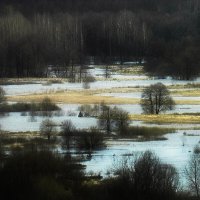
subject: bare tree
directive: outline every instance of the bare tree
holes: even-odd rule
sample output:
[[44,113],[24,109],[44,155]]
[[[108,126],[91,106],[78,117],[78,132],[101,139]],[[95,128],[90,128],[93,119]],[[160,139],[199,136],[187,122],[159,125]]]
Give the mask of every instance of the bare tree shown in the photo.
[[99,122],[99,127],[104,129],[109,135],[111,132],[111,127],[112,123],[111,114],[111,108],[108,106],[104,104],[102,104],[101,107],[101,115],[100,113],[98,124]]
[[127,112],[122,109],[115,107],[114,107],[112,111],[113,112],[112,117],[113,115],[113,119],[115,122],[115,126],[118,132],[121,134],[125,135],[127,132],[129,126],[129,122],[130,120],[128,112]]
[[150,151],[147,151],[141,154],[137,154],[133,157],[126,157],[121,161],[118,162],[114,167],[114,171],[118,177],[118,180],[121,181],[122,187],[125,185],[129,187],[130,192],[139,199],[173,199],[174,195],[175,195],[179,185],[179,179],[178,174],[175,168],[171,165],[163,164],[160,160],[155,154]]
[[71,138],[72,140],[73,134],[76,129],[72,122],[70,121],[72,120],[66,120],[62,122],[61,127],[61,133],[62,133],[65,140],[65,144],[66,144],[68,149],[70,148]]
[[185,173],[187,180],[188,185],[191,191],[196,195],[199,200],[200,196],[200,154],[194,153],[193,154],[190,159],[189,163],[185,170]]
[[6,100],[5,93],[4,89],[1,87],[0,88],[0,103],[2,103]]
[[102,148],[104,145],[104,135],[99,131],[97,127],[92,127],[88,130],[90,131],[80,131],[79,133],[79,137],[77,137],[77,140],[76,140],[78,148],[83,149],[89,150],[90,152],[95,149]]
[[46,119],[42,121],[40,127],[40,132],[45,135],[47,136],[48,141],[50,141],[52,135],[55,134],[56,130],[56,126],[54,122],[53,121],[49,119]]
[[171,97],[169,91],[165,85],[161,83],[157,83],[153,85],[148,86],[150,87],[145,88],[142,94],[141,101],[140,103],[145,114],[158,114],[161,112],[165,112],[165,111],[174,109],[175,103]]
[[129,117],[128,112],[127,112],[122,109],[116,107],[112,108],[106,105],[102,105],[101,108],[101,113],[99,116],[99,126],[104,129],[105,129],[108,134],[111,133],[112,130],[115,130],[121,134],[127,133],[126,132],[129,125]]

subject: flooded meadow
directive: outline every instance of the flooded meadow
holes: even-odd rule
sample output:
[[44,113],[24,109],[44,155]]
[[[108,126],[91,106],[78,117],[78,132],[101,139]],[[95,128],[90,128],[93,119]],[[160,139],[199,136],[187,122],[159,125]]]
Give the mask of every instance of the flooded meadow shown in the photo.
[[[200,78],[193,81],[188,81],[174,80],[169,77],[162,79],[154,77],[149,77],[145,75],[138,75],[122,74],[115,72],[111,74],[111,78],[104,80],[104,70],[101,68],[91,68],[90,73],[98,80],[90,83],[89,89],[85,90],[82,83],[74,83],[66,82],[51,84],[46,84],[44,80],[35,82],[31,84],[2,85],[2,87],[6,92],[8,98],[19,96],[25,97],[31,95],[43,94],[47,96],[50,94],[64,91],[66,92],[73,91],[83,92],[93,90],[93,96],[102,97],[108,97],[125,99],[136,99],[139,103],[142,93],[142,89],[146,86],[160,82],[170,87],[177,87],[172,90],[172,96],[175,101],[182,101],[182,103],[176,105],[174,110],[166,112],[166,114],[188,114],[200,113],[199,96],[187,96],[176,94],[188,84],[200,84]],[[106,142],[106,148],[91,152],[91,158],[83,163],[86,165],[86,172],[91,173],[100,174],[104,176],[108,175],[111,167],[116,160],[125,156],[132,156],[133,154],[150,150],[156,153],[163,162],[173,165],[182,173],[194,149],[195,145],[199,145],[200,137],[200,124],[196,123],[195,124],[187,123],[182,124],[176,123],[168,123],[164,124],[156,123],[148,123],[138,120],[130,120],[130,126],[162,127],[175,128],[175,132],[164,135],[165,140],[143,141],[138,141],[134,139],[108,139]],[[44,119],[44,117],[40,116],[31,117],[28,112],[23,113],[15,112],[10,112],[0,116],[0,124],[2,130],[10,132],[16,132],[39,131],[40,124]],[[79,117],[79,108],[82,104],[58,102],[54,102],[60,107],[61,111],[57,115],[56,113],[50,118],[55,122],[58,129],[63,121],[67,120],[71,120],[74,125],[77,129],[88,129],[91,127],[98,126],[98,119],[95,117]],[[141,106],[137,103],[125,104],[110,104],[111,107],[116,106],[126,111],[130,114],[142,114]],[[113,92],[111,91],[117,88],[136,89],[132,92]],[[195,88],[189,88],[193,91],[198,90]],[[103,91],[96,94],[95,90]],[[187,101],[193,103],[187,105]],[[177,92],[173,95],[174,90]]]

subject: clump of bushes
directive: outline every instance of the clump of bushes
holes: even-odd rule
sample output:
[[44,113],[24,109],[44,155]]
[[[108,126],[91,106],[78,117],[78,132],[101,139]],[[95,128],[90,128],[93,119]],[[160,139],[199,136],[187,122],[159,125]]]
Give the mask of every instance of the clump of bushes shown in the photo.
[[79,164],[69,155],[66,157],[50,151],[46,150],[40,151],[35,150],[31,151],[23,151],[9,155],[3,162],[0,166],[0,180],[1,178],[0,186],[1,188],[0,193],[2,199],[30,200],[34,199],[53,200],[76,199],[73,197],[76,193],[74,192],[78,190],[78,184],[83,180],[84,176],[82,171],[83,167]]
[[78,111],[80,111],[81,115],[82,113],[81,117],[95,117],[99,116],[101,109],[100,105],[97,104],[93,105],[86,105],[88,104],[79,106]]
[[99,116],[98,117],[99,121],[98,119],[99,128],[104,130],[109,134],[114,131],[116,132],[120,135],[126,135],[129,125],[129,117],[128,112],[127,112],[120,108],[116,107],[116,106],[112,108],[112,107],[102,104],[101,107],[101,112]]
[[105,146],[104,141],[104,135],[95,127],[91,127],[89,131],[79,131],[76,140],[77,148],[91,151],[97,149],[99,149]]
[[7,112],[40,112],[44,115],[48,115],[53,111],[57,111],[61,109],[47,97],[46,97],[39,103],[18,103],[10,104],[4,103],[0,104],[0,112],[4,113]]

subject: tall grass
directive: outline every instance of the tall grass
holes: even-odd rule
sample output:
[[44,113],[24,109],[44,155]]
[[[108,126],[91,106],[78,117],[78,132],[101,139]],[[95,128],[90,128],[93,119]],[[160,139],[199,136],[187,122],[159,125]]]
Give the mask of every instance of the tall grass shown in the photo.
[[147,138],[156,137],[160,137],[166,134],[175,132],[175,129],[169,128],[150,127],[138,126],[131,126],[133,127],[129,127],[127,134],[127,136],[132,137],[143,136],[141,137]]

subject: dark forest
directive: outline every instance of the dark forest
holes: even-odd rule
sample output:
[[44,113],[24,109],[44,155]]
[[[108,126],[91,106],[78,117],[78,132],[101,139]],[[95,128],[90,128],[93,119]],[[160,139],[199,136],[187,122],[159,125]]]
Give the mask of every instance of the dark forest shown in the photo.
[[45,77],[47,66],[57,66],[66,70],[74,66],[85,66],[92,63],[99,64],[122,64],[128,61],[134,61],[140,63],[144,61],[145,70],[151,74],[162,76],[171,76],[177,79],[183,79],[187,80],[192,79],[199,75],[200,70],[199,66],[200,60],[199,54],[200,50],[199,40],[200,28],[200,0],[89,0],[1,0],[0,5],[0,77]]

